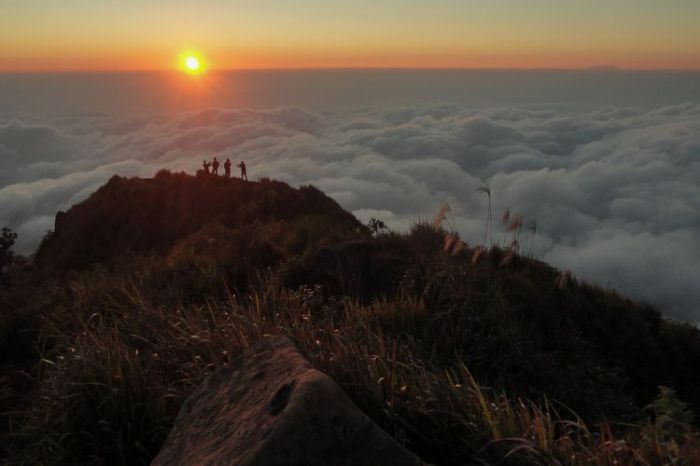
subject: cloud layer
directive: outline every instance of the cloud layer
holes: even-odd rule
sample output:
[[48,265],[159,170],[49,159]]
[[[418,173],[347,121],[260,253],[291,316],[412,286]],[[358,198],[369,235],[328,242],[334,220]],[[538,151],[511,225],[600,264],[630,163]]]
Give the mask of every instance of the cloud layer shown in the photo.
[[[700,250],[700,105],[689,104],[652,109],[610,107],[576,112],[558,107],[468,109],[462,106],[419,106],[321,115],[298,107],[257,110],[208,109],[195,112],[111,119],[97,114],[58,119],[0,119],[0,225],[9,225],[21,235],[20,250],[29,253],[46,230],[52,228],[55,212],[83,199],[113,174],[149,176],[161,168],[194,172],[204,158],[221,157],[247,161],[252,177],[269,176],[297,185],[311,182],[364,220],[378,216],[395,229],[405,229],[420,217],[430,218],[444,201],[451,204],[458,229],[471,244],[483,241],[487,199],[475,190],[485,181],[491,186],[495,216],[507,207],[538,223],[533,254],[581,277],[660,306],[668,315],[700,321],[700,288],[694,284]],[[500,225],[495,226],[494,240],[503,241]],[[523,233],[523,242],[530,246],[529,233]]]

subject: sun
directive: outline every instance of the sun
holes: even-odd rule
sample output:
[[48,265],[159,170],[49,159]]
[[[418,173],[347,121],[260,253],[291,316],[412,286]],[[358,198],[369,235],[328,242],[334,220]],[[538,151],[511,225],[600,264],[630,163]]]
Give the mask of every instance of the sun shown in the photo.
[[179,68],[186,73],[192,75],[199,75],[203,74],[206,70],[206,65],[202,55],[196,52],[190,51],[185,52],[181,53],[178,62],[178,68]]
[[199,70],[201,65],[199,59],[194,56],[190,56],[186,58],[185,64],[187,68],[191,71],[195,72]]

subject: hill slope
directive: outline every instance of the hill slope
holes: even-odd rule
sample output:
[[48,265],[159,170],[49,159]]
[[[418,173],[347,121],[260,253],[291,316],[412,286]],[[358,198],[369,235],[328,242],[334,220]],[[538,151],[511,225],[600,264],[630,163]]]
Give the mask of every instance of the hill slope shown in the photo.
[[[504,262],[505,251],[497,247],[444,253],[447,232],[419,223],[409,233],[372,232],[315,188],[294,189],[276,181],[253,182],[162,173],[151,179],[114,178],[85,201],[57,217],[56,231],[44,241],[32,264],[14,269],[1,293],[2,395],[7,453],[16,461],[119,464],[148,464],[166,437],[181,403],[204,376],[267,334],[291,334],[316,365],[334,378],[361,409],[406,446],[431,463],[574,464],[635,464],[635,454],[653,464],[674,460],[688,465],[700,459],[691,413],[683,403],[700,413],[700,333],[696,328],[663,319],[657,310],[576,280],[560,280],[560,272],[541,262],[520,256]],[[584,425],[604,424],[595,436]]]
[[208,223],[215,221],[226,228],[256,222],[286,221],[311,216],[322,217],[337,226],[349,229],[364,228],[353,216],[343,210],[332,200],[313,187],[293,189],[284,183],[272,181],[258,183],[213,176],[198,178],[181,174],[162,172],[152,179],[122,178],[115,176],[85,201],[73,207],[66,213],[57,213],[55,231],[42,244],[36,255],[37,264],[49,264],[61,268],[78,268],[97,262],[107,263],[127,251],[138,253],[150,251],[165,252],[178,241],[199,230]]

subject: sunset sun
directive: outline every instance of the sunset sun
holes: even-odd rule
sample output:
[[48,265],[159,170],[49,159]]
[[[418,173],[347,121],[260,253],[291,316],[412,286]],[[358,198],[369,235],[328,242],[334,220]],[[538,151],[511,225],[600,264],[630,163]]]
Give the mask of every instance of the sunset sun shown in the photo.
[[191,71],[198,71],[200,68],[200,63],[198,58],[193,56],[191,56],[187,58],[185,63],[187,68]]
[[179,68],[186,73],[192,75],[199,75],[205,72],[206,68],[204,59],[200,54],[192,52],[185,52],[180,55],[179,64]]

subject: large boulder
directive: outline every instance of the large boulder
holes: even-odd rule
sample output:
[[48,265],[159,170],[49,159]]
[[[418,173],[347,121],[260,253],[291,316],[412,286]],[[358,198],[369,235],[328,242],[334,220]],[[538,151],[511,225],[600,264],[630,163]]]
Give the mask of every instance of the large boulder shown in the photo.
[[275,337],[261,340],[243,353],[234,361],[209,376],[184,403],[178,415],[173,429],[152,465],[244,465],[248,466],[303,465],[422,465],[422,461],[400,445],[354,405],[348,397],[330,377],[313,368],[291,340],[285,337]]

